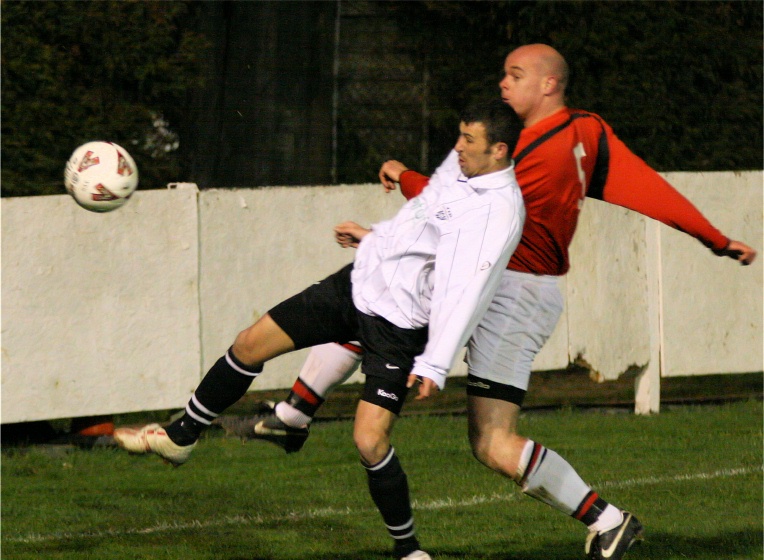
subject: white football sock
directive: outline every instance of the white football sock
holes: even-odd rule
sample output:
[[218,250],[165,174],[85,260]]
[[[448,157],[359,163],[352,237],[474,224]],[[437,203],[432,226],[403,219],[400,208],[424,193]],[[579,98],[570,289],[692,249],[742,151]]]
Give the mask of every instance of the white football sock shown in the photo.
[[590,491],[590,487],[583,481],[570,464],[555,452],[529,440],[524,448],[518,470],[521,488],[524,493],[541,501],[568,515],[572,515]]
[[282,401],[275,406],[275,413],[278,418],[287,425],[296,428],[306,427],[311,422],[312,418],[308,415],[298,410],[286,402]]
[[363,351],[357,344],[348,345],[359,350],[356,351],[347,346],[335,343],[330,343],[313,347],[310,352],[299,374],[299,378],[318,395],[324,399],[336,387],[348,379],[358,367],[361,361]]
[[596,531],[600,533],[608,531],[620,525],[623,521],[623,515],[621,511],[610,503],[607,506],[598,517],[596,522],[588,526],[590,531]]
[[[363,351],[356,342],[343,345],[336,343],[323,344],[312,348],[300,372],[295,386],[301,382],[305,389],[310,391],[320,398],[314,410],[318,409],[325,398],[335,387],[345,382],[357,369],[362,359]],[[311,415],[296,408],[288,402],[282,401],[275,406],[276,417],[289,426],[299,428],[307,426],[314,419]]]

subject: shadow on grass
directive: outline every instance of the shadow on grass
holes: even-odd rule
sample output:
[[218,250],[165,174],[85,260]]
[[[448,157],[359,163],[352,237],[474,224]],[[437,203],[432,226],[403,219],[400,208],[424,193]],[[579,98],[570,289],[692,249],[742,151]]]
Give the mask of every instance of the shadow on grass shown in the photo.
[[639,551],[640,555],[633,554],[635,559],[643,558],[647,559],[682,558],[722,559],[739,558],[749,560],[754,560],[763,558],[762,547],[764,543],[764,539],[761,528],[752,528],[747,530],[733,531],[721,533],[711,536],[679,536],[665,532],[649,533]]
[[[628,560],[679,560],[689,558],[704,560],[736,559],[757,560],[764,558],[762,550],[764,543],[764,536],[761,529],[752,528],[748,530],[726,532],[711,536],[680,536],[663,532],[647,534],[646,539],[633,547],[624,557]],[[484,553],[437,547],[427,549],[435,560],[581,560],[583,556],[583,540],[551,541],[539,549],[529,549],[508,542],[506,552]],[[323,556],[319,560],[349,560],[360,556]]]
[[[677,560],[691,558],[702,560],[737,559],[754,560],[763,558],[762,547],[764,540],[761,530],[753,529],[721,533],[716,535],[692,537],[675,535],[668,533],[648,533],[646,540],[633,547],[624,557],[628,560]],[[551,540],[541,548],[531,549],[520,546],[515,543],[507,543],[507,551],[482,553],[474,550],[463,550],[450,548],[428,547],[427,550],[434,560],[581,560],[583,556],[583,539],[575,540],[555,541]],[[357,550],[350,553],[341,552],[313,557],[312,560],[350,560],[392,558],[379,550]],[[272,560],[259,557],[229,559],[227,560]]]

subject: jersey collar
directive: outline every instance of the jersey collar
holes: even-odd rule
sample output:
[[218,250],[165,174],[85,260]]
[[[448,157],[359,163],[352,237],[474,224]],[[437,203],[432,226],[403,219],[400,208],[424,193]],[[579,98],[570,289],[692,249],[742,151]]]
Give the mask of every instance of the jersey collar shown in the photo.
[[514,162],[511,162],[507,168],[487,174],[469,178],[460,173],[459,182],[465,183],[473,189],[496,189],[505,187],[515,181]]

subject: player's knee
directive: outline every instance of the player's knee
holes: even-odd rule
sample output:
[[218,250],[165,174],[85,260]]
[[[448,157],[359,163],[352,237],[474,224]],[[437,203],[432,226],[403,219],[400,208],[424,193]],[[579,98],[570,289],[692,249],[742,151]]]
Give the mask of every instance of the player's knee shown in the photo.
[[473,455],[480,463],[493,470],[515,480],[517,472],[517,465],[524,440],[520,435],[499,430],[488,432],[470,432],[470,442]]
[[238,334],[232,346],[233,355],[238,359],[244,363],[247,363],[251,361],[251,356],[253,345],[249,339],[251,336],[250,329],[245,329]]
[[238,334],[232,346],[234,355],[242,362],[249,365],[263,363],[278,355],[294,350],[295,346],[293,341],[269,315],[265,314],[255,323]]
[[476,460],[488,467],[495,470],[495,462],[493,458],[491,447],[491,438],[479,433],[470,433],[470,442],[472,453]]
[[363,462],[368,465],[374,465],[383,459],[389,449],[389,441],[385,434],[373,431],[354,430],[354,442],[356,447]]

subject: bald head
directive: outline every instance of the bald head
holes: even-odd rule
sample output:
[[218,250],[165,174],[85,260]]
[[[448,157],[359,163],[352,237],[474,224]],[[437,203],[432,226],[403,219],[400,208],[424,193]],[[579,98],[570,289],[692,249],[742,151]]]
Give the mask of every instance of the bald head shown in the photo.
[[568,82],[569,76],[569,67],[563,56],[554,48],[545,44],[529,44],[518,48],[511,52],[509,56],[516,56],[526,60],[528,64],[533,66],[536,72],[541,75],[545,75],[554,76],[557,80],[560,87],[564,90]]
[[551,46],[540,44],[530,44],[518,48],[509,53],[505,62],[505,76],[500,83],[503,101],[511,105],[527,126],[531,125],[559,110],[565,106],[565,90],[569,77],[569,68],[563,56]]

